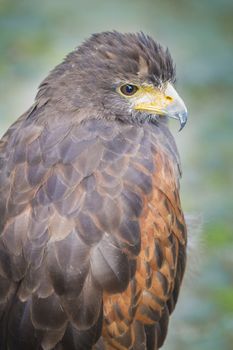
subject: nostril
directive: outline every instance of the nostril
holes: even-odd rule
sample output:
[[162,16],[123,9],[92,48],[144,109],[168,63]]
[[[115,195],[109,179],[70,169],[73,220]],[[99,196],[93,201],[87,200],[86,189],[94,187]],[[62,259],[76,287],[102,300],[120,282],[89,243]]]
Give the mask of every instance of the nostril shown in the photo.
[[171,101],[174,99],[170,96],[166,96],[166,100]]

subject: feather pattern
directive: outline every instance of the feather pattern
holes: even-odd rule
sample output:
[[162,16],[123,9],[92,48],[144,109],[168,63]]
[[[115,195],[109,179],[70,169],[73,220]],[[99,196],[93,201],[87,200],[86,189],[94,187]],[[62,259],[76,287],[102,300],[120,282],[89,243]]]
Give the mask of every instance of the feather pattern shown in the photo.
[[[168,322],[168,314],[174,307],[182,278],[185,260],[186,231],[178,194],[178,180],[179,174],[176,151],[171,152],[171,137],[168,131],[154,126],[140,127],[93,120],[67,128],[60,125],[53,128],[53,134],[38,126],[29,128],[30,132],[26,134],[23,120],[14,132],[11,128],[1,142],[1,170],[0,174],[1,204],[0,273],[1,336],[2,348],[14,349],[16,338],[19,349],[52,349],[59,344],[61,349],[82,349],[86,343],[85,334],[100,332],[103,317],[102,342],[106,348],[127,349],[138,349],[139,344],[162,344],[166,331],[161,325]],[[93,338],[84,349],[92,348],[97,338]],[[68,338],[68,333],[72,334],[73,344]],[[111,128],[111,138],[107,137]]]

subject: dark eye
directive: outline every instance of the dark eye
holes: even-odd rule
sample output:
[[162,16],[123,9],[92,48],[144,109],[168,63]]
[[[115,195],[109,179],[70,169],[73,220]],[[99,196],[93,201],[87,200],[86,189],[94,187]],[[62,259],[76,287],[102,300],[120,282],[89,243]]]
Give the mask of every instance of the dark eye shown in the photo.
[[127,96],[131,96],[135,94],[138,90],[138,87],[136,85],[128,84],[124,84],[126,85],[122,85],[120,88],[120,90],[122,93],[123,94]]

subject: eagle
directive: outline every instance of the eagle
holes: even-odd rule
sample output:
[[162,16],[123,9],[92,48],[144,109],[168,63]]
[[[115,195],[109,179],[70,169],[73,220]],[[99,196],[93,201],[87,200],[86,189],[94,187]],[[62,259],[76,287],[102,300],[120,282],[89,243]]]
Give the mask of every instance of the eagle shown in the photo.
[[187,108],[175,88],[175,67],[169,51],[144,33],[121,33],[113,31],[95,34],[67,56],[63,62],[53,69],[40,86],[33,105],[8,130],[0,141],[0,350],[158,350],[163,344],[167,333],[169,318],[176,304],[186,264],[187,231],[179,195],[179,183],[181,175],[180,159],[174,139],[168,128],[168,118],[177,119],[182,129],[187,121]]

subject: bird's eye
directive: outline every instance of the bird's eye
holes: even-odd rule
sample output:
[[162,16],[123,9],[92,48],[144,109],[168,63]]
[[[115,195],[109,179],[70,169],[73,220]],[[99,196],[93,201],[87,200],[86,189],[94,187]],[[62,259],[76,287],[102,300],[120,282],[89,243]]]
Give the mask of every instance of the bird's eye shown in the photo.
[[131,96],[135,94],[138,90],[138,87],[136,85],[130,84],[124,84],[126,85],[122,85],[120,88],[121,93],[127,96]]

